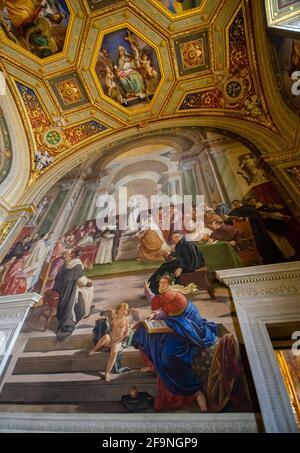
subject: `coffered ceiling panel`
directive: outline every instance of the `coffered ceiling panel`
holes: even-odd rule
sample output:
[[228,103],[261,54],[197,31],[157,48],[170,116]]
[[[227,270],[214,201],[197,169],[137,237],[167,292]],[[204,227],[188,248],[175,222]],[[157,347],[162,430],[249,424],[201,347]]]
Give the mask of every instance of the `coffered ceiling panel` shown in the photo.
[[[274,132],[275,129],[262,88],[256,56],[253,30],[251,4],[248,0],[132,0],[34,0],[18,1],[6,0],[5,5],[0,0],[0,67],[14,96],[23,120],[32,154],[32,181],[48,170],[51,165],[60,163],[65,157],[91,143],[110,135],[113,143],[113,133],[127,129],[146,130],[151,122],[197,116],[240,118],[244,121],[256,123]],[[35,164],[37,152],[48,153],[48,164],[37,172]]]

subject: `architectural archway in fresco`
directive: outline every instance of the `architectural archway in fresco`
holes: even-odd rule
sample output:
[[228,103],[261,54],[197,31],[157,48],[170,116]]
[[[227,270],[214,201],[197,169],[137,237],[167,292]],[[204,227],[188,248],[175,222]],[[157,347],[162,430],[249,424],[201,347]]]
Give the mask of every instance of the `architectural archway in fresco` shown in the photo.
[[[274,186],[271,172],[257,147],[246,139],[228,131],[212,128],[191,128],[185,127],[146,134],[142,137],[125,141],[102,152],[101,156],[92,158],[82,166],[77,167],[76,172],[72,170],[55,183],[37,202],[38,212],[31,223],[28,231],[33,234],[40,233],[57,232],[57,239],[73,227],[95,219],[97,194],[105,192],[115,195],[120,185],[131,185],[130,193],[136,189],[143,190],[143,182],[134,183],[135,179],[145,182],[146,198],[159,193],[170,195],[204,195],[207,204],[212,206],[221,203],[230,203],[234,200],[243,200],[253,197],[263,203],[284,204],[282,196]],[[59,222],[61,227],[56,228]]]
[[49,0],[2,0],[0,3],[0,23],[1,35],[15,44],[20,47],[27,50],[37,57],[44,59],[62,51],[64,46],[70,16],[67,1],[63,0],[56,2]]
[[12,150],[12,146],[9,131],[7,125],[2,108],[0,106],[0,185],[5,180],[9,173],[12,165],[13,155]]

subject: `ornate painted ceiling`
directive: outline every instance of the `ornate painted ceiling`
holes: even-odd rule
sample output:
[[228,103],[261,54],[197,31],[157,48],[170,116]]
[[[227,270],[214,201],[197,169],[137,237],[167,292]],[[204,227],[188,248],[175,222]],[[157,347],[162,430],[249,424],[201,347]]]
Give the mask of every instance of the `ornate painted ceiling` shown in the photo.
[[249,0],[108,0],[13,0],[0,0],[1,9],[0,22],[0,68],[4,73],[23,120],[31,154],[31,171],[30,184],[78,150],[109,137],[113,140],[116,132],[134,128],[137,134],[145,132],[152,123],[173,119],[178,120],[197,116],[205,118],[231,118],[262,126],[265,130],[280,134],[264,92],[255,46],[251,5]]

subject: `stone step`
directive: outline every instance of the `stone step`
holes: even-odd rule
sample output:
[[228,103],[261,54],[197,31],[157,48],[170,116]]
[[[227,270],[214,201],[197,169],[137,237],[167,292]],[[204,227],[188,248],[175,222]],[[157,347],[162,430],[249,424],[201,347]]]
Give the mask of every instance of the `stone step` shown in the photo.
[[72,335],[63,341],[58,341],[56,336],[46,337],[41,337],[31,338],[28,340],[24,350],[24,352],[47,352],[54,351],[71,350],[90,349],[92,342],[92,334],[76,335]]
[[156,387],[156,377],[155,373],[141,373],[137,371],[117,375],[109,384],[102,379],[83,381],[85,380],[75,381],[29,382],[7,383],[4,386],[0,398],[0,403],[37,403],[74,404],[84,402],[97,402],[120,401],[122,396],[129,393],[132,386],[136,386],[139,392],[146,391],[155,397]]
[[[22,374],[26,375],[37,374],[60,373],[99,371],[105,370],[107,361],[109,356],[109,352],[98,352],[93,356],[89,358],[87,350],[74,353],[76,354],[62,355],[55,355],[43,357],[41,356],[29,357],[23,356],[18,359],[13,371],[13,375],[17,375]],[[143,362],[138,351],[133,348],[128,348],[122,352],[121,366],[127,366],[131,369],[139,369],[144,366]]]

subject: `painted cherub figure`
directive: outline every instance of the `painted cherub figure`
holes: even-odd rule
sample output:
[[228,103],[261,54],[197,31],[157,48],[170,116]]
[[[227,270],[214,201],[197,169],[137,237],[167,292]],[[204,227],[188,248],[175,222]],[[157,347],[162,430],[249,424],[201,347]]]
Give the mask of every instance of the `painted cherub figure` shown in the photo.
[[91,350],[90,349],[89,356],[94,355],[96,351],[102,348],[110,348],[110,355],[106,366],[105,375],[105,381],[110,383],[110,373],[116,361],[117,355],[120,350],[122,346],[122,341],[128,336],[130,332],[129,321],[129,308],[127,303],[121,303],[117,306],[116,310],[111,312],[110,323],[112,328],[110,332],[102,336]]
[[143,53],[139,60],[142,67],[144,73],[146,77],[151,78],[151,77],[156,78],[158,75],[157,71],[152,67],[152,64],[150,56],[145,53]]

